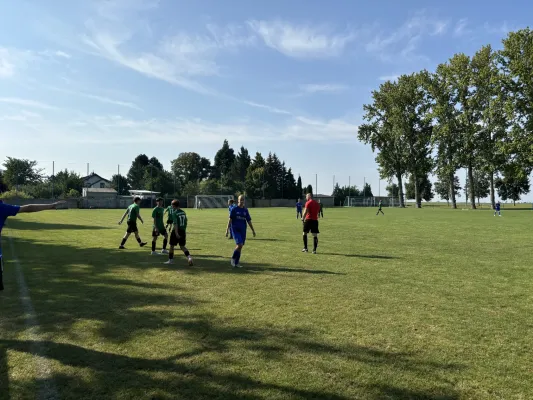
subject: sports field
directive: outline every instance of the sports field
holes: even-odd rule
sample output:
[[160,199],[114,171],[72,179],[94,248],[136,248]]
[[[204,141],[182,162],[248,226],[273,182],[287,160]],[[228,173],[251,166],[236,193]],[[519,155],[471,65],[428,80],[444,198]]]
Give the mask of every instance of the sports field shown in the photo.
[[[301,224],[290,209],[250,209],[258,237],[247,241],[242,257],[243,270],[232,270],[229,261],[233,246],[224,236],[227,210],[189,210],[188,245],[196,264],[189,268],[180,253],[174,266],[164,266],[165,256],[149,256],[149,246],[141,250],[131,238],[125,251],[117,250],[124,228],[117,225],[123,210],[72,210],[48,212],[12,218],[3,233],[6,290],[0,294],[0,399],[342,399],[533,399],[531,346],[533,342],[533,213],[529,211],[505,211],[502,218],[493,217],[491,211],[454,211],[443,209],[384,209],[386,216],[375,217],[375,209],[325,209],[318,254],[302,254]],[[142,239],[150,239],[151,222],[140,226]],[[149,210],[143,209],[141,214],[149,221]]]

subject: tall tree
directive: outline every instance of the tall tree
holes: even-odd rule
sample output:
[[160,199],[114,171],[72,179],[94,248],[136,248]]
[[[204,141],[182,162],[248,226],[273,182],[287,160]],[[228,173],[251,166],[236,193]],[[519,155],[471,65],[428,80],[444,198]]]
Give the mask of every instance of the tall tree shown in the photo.
[[307,186],[305,190],[305,193],[308,194],[313,194],[313,188],[311,184]]
[[214,159],[214,170],[215,178],[219,179],[222,178],[227,179],[228,176],[233,167],[235,160],[235,156],[234,151],[229,145],[228,141],[224,140],[222,147],[217,152]]
[[185,152],[179,154],[177,158],[171,161],[171,173],[180,180],[180,187],[184,187],[189,181],[199,181],[209,177],[211,170],[211,164],[209,160],[200,156],[199,154],[192,152]]
[[245,183],[246,175],[247,171],[251,164],[251,158],[247,149],[241,146],[240,150],[235,158],[234,167],[234,172],[235,178],[241,182]]
[[386,187],[387,195],[387,196],[392,198],[394,197],[398,197],[399,192],[399,188],[397,184],[392,182]]
[[529,193],[530,187],[529,176],[520,165],[515,164],[506,166],[502,178],[498,178],[495,183],[500,198],[505,201],[508,200],[512,200],[514,205],[520,200],[522,195]]
[[264,198],[265,196],[264,192],[265,186],[265,168],[266,164],[264,159],[261,153],[257,152],[254,159],[251,164],[247,171],[245,182],[245,189],[247,197],[258,198]]
[[139,154],[134,160],[128,172],[127,177],[129,185],[134,189],[139,189],[144,187],[144,183],[146,171],[148,165],[151,160],[144,154]]
[[[447,201],[449,206],[452,195],[454,199],[460,196],[460,192],[461,188],[458,176],[455,175],[454,177],[452,189],[450,189],[449,178],[446,174],[445,176],[438,176],[438,180],[434,183],[434,190],[437,195],[442,199]],[[453,203],[451,208],[457,208],[453,207]]]
[[130,187],[127,178],[122,175],[114,174],[111,179],[111,187],[116,190],[119,195],[128,195],[131,188]]
[[[476,170],[473,174],[473,181],[471,185],[470,181],[468,176],[466,180],[465,188],[468,188],[468,193],[472,196],[477,199],[478,204],[480,206],[481,200],[489,196],[490,192],[490,180],[489,175],[485,172],[480,170]],[[473,192],[469,191],[473,190]]]
[[[451,200],[453,209],[457,209],[456,197],[457,193],[454,188],[455,182],[455,174],[460,166],[461,137],[458,133],[458,117],[457,100],[452,83],[449,64],[442,64],[437,67],[436,73],[427,75],[426,85],[431,103],[431,112],[428,116],[433,119],[434,123],[432,138],[432,142],[436,149],[435,163],[437,174],[440,178],[439,183],[439,194],[448,193],[447,201]],[[442,185],[447,185],[446,191]]]
[[366,183],[365,183],[363,188],[362,195],[362,196],[367,197],[373,197],[371,186],[368,182]]
[[3,173],[2,169],[1,171],[0,169],[0,193],[4,192],[8,190],[8,188],[4,180]]
[[284,183],[285,181],[285,189],[286,193],[285,197],[289,199],[296,199],[301,196],[301,194],[298,190],[297,184],[296,182],[291,168],[289,168],[286,173]]
[[82,179],[79,174],[78,174],[73,171],[69,171],[65,169],[64,171],[60,171],[53,177],[51,177],[49,181],[54,184],[54,192],[62,195],[66,195],[70,190],[74,190],[78,192],[78,193],[82,191],[83,183]]
[[303,194],[303,186],[301,176],[299,175],[297,180],[296,189],[297,189],[298,195],[297,197],[301,197]]
[[43,179],[42,170],[37,167],[37,161],[32,161],[25,159],[20,159],[9,157],[8,156],[3,165],[5,169],[4,168],[3,178],[5,183],[10,189],[14,189],[19,185],[24,185],[40,183]]
[[416,199],[419,195],[418,199],[423,199],[427,202],[434,198],[434,194],[432,188],[432,184],[427,175],[417,177],[418,181],[418,184],[415,184],[415,178],[414,174],[411,174],[408,181],[405,185],[405,191],[407,199]]

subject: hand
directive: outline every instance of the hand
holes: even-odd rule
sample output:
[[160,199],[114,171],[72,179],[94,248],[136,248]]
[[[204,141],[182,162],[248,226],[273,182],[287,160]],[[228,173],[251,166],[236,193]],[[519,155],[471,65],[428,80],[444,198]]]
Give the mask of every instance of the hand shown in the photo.
[[118,225],[121,225],[122,223],[122,221],[120,221],[119,220]]
[[226,229],[225,236],[226,237],[230,236],[229,235],[228,229],[227,231]]
[[256,237],[256,233],[257,232],[253,231],[253,237]]

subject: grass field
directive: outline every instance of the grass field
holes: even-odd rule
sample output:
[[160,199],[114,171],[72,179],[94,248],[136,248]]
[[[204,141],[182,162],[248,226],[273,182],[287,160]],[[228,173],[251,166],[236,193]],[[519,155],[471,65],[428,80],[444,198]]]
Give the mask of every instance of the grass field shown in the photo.
[[[164,266],[165,257],[149,255],[149,248],[140,249],[131,239],[125,252],[117,250],[124,228],[116,225],[122,210],[72,210],[42,213],[12,218],[3,233],[6,289],[0,296],[0,399],[340,399],[533,399],[531,346],[533,342],[533,256],[531,234],[533,215],[530,211],[507,211],[502,218],[494,218],[490,211],[455,211],[440,209],[384,209],[386,217],[376,217],[374,209],[326,209],[318,255],[301,253],[301,224],[289,209],[251,209],[258,237],[247,242],[242,257],[243,270],[231,270],[229,262],[233,244],[223,237],[227,213],[223,210],[189,210],[188,246],[195,258],[195,267],[188,267],[181,254],[174,266]],[[143,239],[149,239],[151,223],[140,227]],[[148,209],[141,212],[148,219]]]

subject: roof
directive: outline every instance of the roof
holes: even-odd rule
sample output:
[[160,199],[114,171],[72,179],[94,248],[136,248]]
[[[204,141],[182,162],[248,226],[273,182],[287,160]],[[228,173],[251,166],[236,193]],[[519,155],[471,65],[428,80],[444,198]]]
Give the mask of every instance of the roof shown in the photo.
[[98,175],[93,172],[89,175],[81,178],[83,179],[81,180],[85,180],[84,181],[94,177],[96,177],[103,181],[110,183],[110,181]]
[[114,189],[110,188],[84,188],[87,192],[98,193],[111,193],[115,194],[118,192]]
[[147,190],[129,190],[130,194],[160,194],[160,192],[151,191]]

